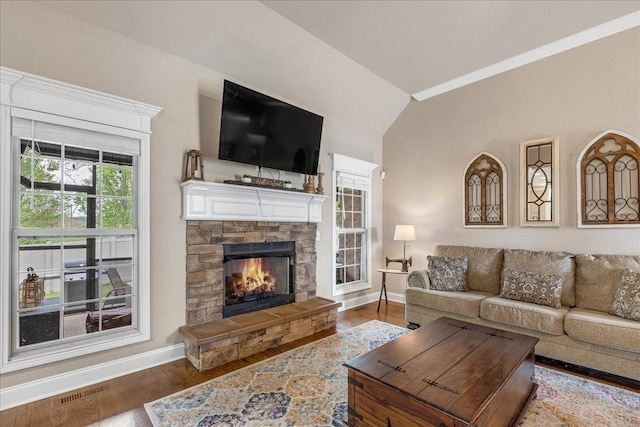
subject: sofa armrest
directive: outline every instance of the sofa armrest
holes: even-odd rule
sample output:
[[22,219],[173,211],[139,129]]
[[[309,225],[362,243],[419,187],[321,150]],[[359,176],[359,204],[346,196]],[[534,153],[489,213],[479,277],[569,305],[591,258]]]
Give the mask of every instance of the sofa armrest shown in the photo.
[[410,272],[407,278],[407,282],[408,286],[413,287],[425,289],[430,289],[430,281],[427,270],[415,270]]

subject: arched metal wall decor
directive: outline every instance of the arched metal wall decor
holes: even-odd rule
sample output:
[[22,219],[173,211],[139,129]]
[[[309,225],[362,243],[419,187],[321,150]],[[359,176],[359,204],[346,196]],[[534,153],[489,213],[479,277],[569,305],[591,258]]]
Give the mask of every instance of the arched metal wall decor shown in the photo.
[[578,158],[576,167],[578,187],[578,227],[589,227],[640,226],[640,175],[638,167],[640,162],[640,141],[630,135],[617,131],[609,130],[599,135],[588,144]]
[[464,227],[506,227],[506,192],[507,173],[503,163],[497,158],[487,153],[481,153],[470,163],[465,172],[463,183],[464,189]]
[[520,227],[559,227],[559,155],[558,151],[559,137],[549,137],[523,142],[520,146],[520,186],[521,196]]

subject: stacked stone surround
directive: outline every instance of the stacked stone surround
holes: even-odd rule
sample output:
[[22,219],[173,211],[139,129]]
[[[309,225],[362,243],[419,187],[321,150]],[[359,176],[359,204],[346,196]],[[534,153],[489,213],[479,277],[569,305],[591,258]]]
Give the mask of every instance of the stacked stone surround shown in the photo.
[[[316,296],[316,223],[249,222],[243,221],[187,221],[186,240],[187,259],[186,272],[187,324],[178,329],[184,339],[186,356],[198,370],[203,371],[234,360],[240,359],[276,346],[303,338],[318,332],[335,327],[339,303]],[[271,242],[275,241],[295,241],[295,303],[222,319],[224,294],[223,265],[223,243]]]
[[295,241],[295,302],[301,302],[316,297],[316,250],[315,246],[317,225],[313,223],[249,222],[243,221],[187,221],[186,240],[186,311],[187,327],[222,319],[222,309],[224,301],[223,257],[223,244],[228,243],[270,242],[277,241]]

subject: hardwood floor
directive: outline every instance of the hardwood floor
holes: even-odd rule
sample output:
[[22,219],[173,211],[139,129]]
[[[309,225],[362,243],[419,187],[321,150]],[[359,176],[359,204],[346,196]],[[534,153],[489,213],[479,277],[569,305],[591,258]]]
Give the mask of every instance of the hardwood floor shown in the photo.
[[390,301],[388,306],[382,305],[378,314],[376,302],[338,313],[337,328],[316,334],[310,337],[277,347],[244,359],[232,362],[202,373],[198,372],[189,362],[184,359],[141,371],[128,375],[0,412],[0,425],[5,426],[119,426],[152,426],[144,408],[143,404],[222,375],[333,334],[337,330],[344,330],[371,320],[376,319],[400,326],[405,326],[404,313],[404,305]]
[[[144,409],[143,404],[217,377],[300,346],[326,337],[338,331],[345,330],[373,319],[384,321],[399,326],[405,326],[404,304],[389,301],[388,306],[381,304],[380,313],[376,312],[378,301],[338,313],[336,328],[236,361],[224,365],[202,373],[198,372],[189,362],[184,359],[69,392],[0,412],[0,426],[99,426],[103,427],[146,426],[152,425]],[[567,365],[556,361],[536,358],[536,363],[558,370],[567,372],[639,392],[638,382],[608,375],[603,376],[598,373]]]

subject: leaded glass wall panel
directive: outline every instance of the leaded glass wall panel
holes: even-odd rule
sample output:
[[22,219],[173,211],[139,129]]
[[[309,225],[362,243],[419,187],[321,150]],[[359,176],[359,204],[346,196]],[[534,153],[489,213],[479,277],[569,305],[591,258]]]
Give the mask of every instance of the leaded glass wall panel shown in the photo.
[[522,142],[520,151],[521,201],[520,226],[559,227],[559,208],[558,191],[559,187],[558,140],[557,136],[530,141]]
[[506,170],[501,161],[488,154],[484,153],[475,158],[465,172],[465,226],[471,227],[478,226],[506,226],[504,206],[506,195],[505,187],[506,181]]
[[638,143],[629,136],[616,132],[610,131],[604,133],[597,137],[586,147],[578,161],[578,172],[580,181],[579,190],[580,199],[579,226],[596,226],[629,225],[640,224],[640,175],[638,169],[640,161],[640,149]]

